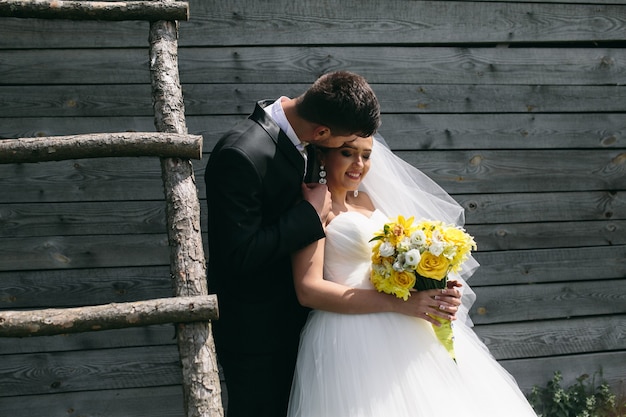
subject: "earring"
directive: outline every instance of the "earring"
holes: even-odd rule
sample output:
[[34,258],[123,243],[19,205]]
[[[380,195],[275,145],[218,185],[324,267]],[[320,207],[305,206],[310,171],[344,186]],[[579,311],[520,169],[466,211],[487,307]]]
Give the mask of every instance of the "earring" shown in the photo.
[[355,198],[358,196],[359,192],[358,190],[354,190],[353,195]]
[[320,177],[318,182],[321,184],[326,184],[327,182],[326,177],[327,173],[326,173],[324,165],[320,165],[319,169],[320,169],[319,173],[319,177]]

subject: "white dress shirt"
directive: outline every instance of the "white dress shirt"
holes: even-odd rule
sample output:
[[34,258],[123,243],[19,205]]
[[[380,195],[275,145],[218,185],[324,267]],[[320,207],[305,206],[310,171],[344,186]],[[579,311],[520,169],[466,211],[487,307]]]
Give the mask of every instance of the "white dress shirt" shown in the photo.
[[300,140],[291,126],[285,114],[281,104],[282,100],[288,100],[287,97],[282,96],[273,103],[265,107],[264,110],[277,124],[281,130],[283,130],[294,145],[300,152],[304,160],[304,171],[306,174],[307,164],[307,153],[305,148],[308,144]]

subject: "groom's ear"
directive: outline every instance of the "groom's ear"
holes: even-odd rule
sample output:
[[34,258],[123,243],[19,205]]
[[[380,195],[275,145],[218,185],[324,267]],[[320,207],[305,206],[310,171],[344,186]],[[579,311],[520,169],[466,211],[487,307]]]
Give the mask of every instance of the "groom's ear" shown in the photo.
[[313,132],[314,141],[319,142],[327,139],[331,137],[331,131],[329,127],[323,125],[320,125],[316,126]]

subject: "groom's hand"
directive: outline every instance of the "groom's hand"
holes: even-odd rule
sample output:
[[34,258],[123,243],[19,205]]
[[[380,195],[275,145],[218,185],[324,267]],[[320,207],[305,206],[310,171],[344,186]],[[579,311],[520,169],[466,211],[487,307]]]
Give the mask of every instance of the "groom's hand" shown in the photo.
[[318,214],[322,223],[325,227],[327,219],[332,207],[331,195],[327,186],[317,183],[308,183],[306,184],[302,183],[302,192],[304,200],[308,201],[314,208]]

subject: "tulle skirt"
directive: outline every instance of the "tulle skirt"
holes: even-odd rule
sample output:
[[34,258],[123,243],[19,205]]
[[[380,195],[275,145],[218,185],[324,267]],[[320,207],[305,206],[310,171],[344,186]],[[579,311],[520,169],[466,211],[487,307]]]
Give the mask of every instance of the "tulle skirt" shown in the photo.
[[471,329],[463,324],[454,325],[456,362],[452,360],[445,349],[436,338],[430,324],[423,320],[392,313],[345,315],[313,310],[303,331],[288,413],[291,417],[435,417],[447,415],[461,417],[535,417],[533,410],[509,373],[496,362]]

